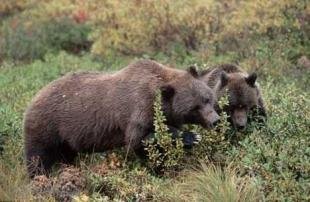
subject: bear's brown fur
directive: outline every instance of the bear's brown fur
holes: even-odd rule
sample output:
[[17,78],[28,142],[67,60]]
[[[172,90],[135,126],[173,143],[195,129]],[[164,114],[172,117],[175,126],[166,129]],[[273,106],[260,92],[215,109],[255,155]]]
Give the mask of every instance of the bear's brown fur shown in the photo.
[[68,74],[61,78],[52,82],[41,90],[35,97],[26,112],[24,120],[25,149],[28,171],[31,176],[49,170],[54,163],[61,160],[67,162],[71,162],[78,152],[99,152],[122,146],[132,149],[137,148],[143,138],[153,130],[153,104],[156,92],[160,89],[162,93],[163,110],[167,118],[167,124],[176,127],[186,123],[197,123],[206,127],[210,126],[219,119],[213,107],[215,100],[213,92],[206,84],[197,78],[198,74],[193,68],[188,71],[173,69],[149,60],[143,60],[132,64],[114,74],[90,73],[89,72]]
[[266,117],[266,112],[263,100],[259,86],[256,80],[257,76],[255,73],[249,74],[241,70],[241,68],[235,65],[229,64],[225,64],[212,68],[211,68],[201,72],[200,75],[201,79],[215,92],[217,99],[223,96],[227,89],[229,100],[229,105],[226,110],[234,127],[238,129],[243,129],[246,127],[249,113],[252,109],[257,108],[260,116]]

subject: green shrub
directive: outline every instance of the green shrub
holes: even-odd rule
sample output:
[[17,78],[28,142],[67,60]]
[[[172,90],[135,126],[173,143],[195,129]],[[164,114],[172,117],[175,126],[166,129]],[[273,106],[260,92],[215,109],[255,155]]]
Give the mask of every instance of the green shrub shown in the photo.
[[[237,55],[237,60],[255,52],[253,44],[270,39],[275,40],[281,35],[288,35],[293,33],[304,43],[309,43],[309,8],[305,1],[294,0],[290,1],[279,1],[273,2],[264,0],[259,3],[251,1],[247,2],[232,1],[198,0],[187,1],[183,0],[177,2],[169,0],[152,1],[142,2],[138,0],[130,1],[125,3],[118,0],[106,0],[81,1],[75,0],[40,1],[34,0],[30,1],[18,0],[10,1],[6,0],[0,10],[8,10],[16,8],[28,9],[15,15],[19,19],[27,19],[28,24],[35,24],[36,28],[47,22],[67,18],[84,26],[85,22],[93,27],[91,37],[94,44],[91,49],[93,54],[104,58],[111,55],[143,55],[148,54],[155,55],[159,52],[164,53],[172,57],[179,54],[186,55],[194,51],[199,51],[199,55],[207,59],[215,54],[221,55],[226,54]],[[73,52],[90,46],[89,41],[84,42],[76,47],[67,46]],[[51,32],[59,36],[72,32],[63,27],[56,32]],[[264,38],[264,40],[255,40],[258,38]]]
[[172,139],[172,133],[169,133],[168,128],[166,124],[166,119],[163,113],[162,108],[162,97],[160,92],[156,92],[156,98],[154,104],[154,123],[155,133],[153,138],[149,139],[144,142],[146,151],[148,156],[148,162],[151,169],[157,170],[159,169],[163,171],[170,168],[177,166],[180,162],[184,156],[183,145],[181,138]]
[[282,82],[274,86],[274,80],[269,80],[266,84],[265,96],[269,114],[266,127],[254,131],[239,144],[239,147],[234,147],[228,151],[228,160],[234,160],[240,169],[242,175],[255,175],[263,190],[266,201],[308,201],[310,193],[310,155],[309,144],[310,140],[309,131],[310,122],[309,105],[309,95],[297,86],[294,79],[290,78],[282,78],[277,82]]
[[42,25],[42,29],[44,29],[46,33],[46,37],[48,40],[48,44],[51,49],[60,50],[65,50],[71,53],[79,53],[82,51],[87,51],[90,49],[91,43],[88,39],[88,35],[91,30],[89,25],[83,23],[79,23],[68,17],[58,18],[54,19]]
[[0,18],[9,16],[13,14],[21,11],[27,9],[25,8],[32,6],[30,5],[34,4],[36,0],[2,0],[0,6]]
[[18,139],[19,135],[19,134],[21,131],[20,124],[19,126],[20,121],[21,121],[19,116],[8,106],[3,103],[0,102],[0,156],[4,148],[4,143],[5,143],[7,139]]
[[5,23],[2,28],[2,33],[3,37],[0,41],[0,58],[16,61],[31,61],[37,59],[43,59],[46,53],[54,53],[61,50],[65,50],[71,53],[79,53],[88,50],[90,47],[91,43],[88,39],[88,33],[91,31],[89,26],[85,24],[76,23],[72,18],[63,17],[65,18],[51,19],[47,21],[33,24],[27,20],[12,19],[12,20]]
[[45,54],[49,49],[46,39],[44,37],[43,30],[37,27],[32,29],[28,27],[21,23],[20,25],[17,21],[12,21],[11,23],[7,23],[2,27],[2,31],[3,37],[0,42],[0,56],[2,59],[17,60],[26,60],[30,61],[34,59],[38,59],[38,58],[42,59]]
[[96,54],[105,56],[114,53],[126,55],[140,55],[160,50],[164,52],[169,52],[179,45],[190,50],[198,48],[205,36],[209,25],[208,23],[210,19],[207,6],[204,1],[181,1],[177,2],[164,0],[158,1],[148,1],[146,2],[132,1],[124,3],[120,1],[113,1],[97,2],[97,7],[95,13],[100,13],[100,15],[96,15],[94,19],[101,26],[92,35],[95,42],[92,51]]
[[[218,125],[212,130],[207,130],[201,127],[197,126],[191,126],[194,133],[199,133],[202,137],[201,142],[195,147],[193,151],[194,155],[193,156],[198,159],[207,159],[215,161],[219,163],[226,161],[224,157],[231,145],[231,138],[233,139],[236,137],[231,137],[234,133],[231,131],[230,124],[227,120],[228,116],[224,111],[220,115],[220,121]],[[222,110],[228,103],[228,96],[224,96],[219,100],[219,105]]]
[[[93,20],[101,26],[93,32],[92,37],[94,41],[92,52],[101,56],[106,56],[111,54],[130,55],[142,55],[146,53],[163,52],[167,54],[173,54],[179,46],[188,53],[194,50],[202,53],[207,58],[213,55],[214,53],[219,54],[235,52],[241,57],[250,53],[249,48],[257,37],[277,38],[279,34],[287,34],[293,31],[301,34],[305,42],[309,37],[307,33],[308,28],[309,9],[304,1],[292,0],[294,1],[279,1],[273,2],[264,0],[259,3],[252,1],[247,2],[233,1],[196,0],[190,1],[179,1],[162,0],[158,1],[149,1],[145,2],[135,1],[124,3],[120,1],[96,1],[96,9],[92,10]],[[90,5],[89,9],[94,7]]]

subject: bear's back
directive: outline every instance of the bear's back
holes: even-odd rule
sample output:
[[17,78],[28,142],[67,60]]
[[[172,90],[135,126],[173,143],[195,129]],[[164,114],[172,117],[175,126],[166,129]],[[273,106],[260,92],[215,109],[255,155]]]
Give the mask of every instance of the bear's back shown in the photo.
[[245,72],[242,71],[241,68],[233,64],[220,64],[222,65],[215,66],[202,71],[201,74],[200,74],[203,80],[206,81],[207,85],[213,89],[220,81],[221,75],[224,71],[226,74],[233,75],[237,75],[235,76],[242,75],[242,76],[246,75]]
[[181,76],[184,76],[186,72],[182,70],[171,68],[156,62],[152,60],[146,60],[148,59],[143,60],[140,60],[129,65],[120,71],[114,74],[117,76],[123,79],[129,80],[131,79],[136,81],[138,80],[142,82],[145,81],[150,82],[150,81],[162,83],[165,82],[169,82]]

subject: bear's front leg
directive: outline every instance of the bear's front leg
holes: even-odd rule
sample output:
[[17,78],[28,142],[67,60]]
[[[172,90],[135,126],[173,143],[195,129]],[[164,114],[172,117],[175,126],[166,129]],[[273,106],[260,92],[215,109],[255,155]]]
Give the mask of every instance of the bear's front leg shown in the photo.
[[[197,144],[201,141],[201,136],[197,134],[190,132],[186,131],[182,131],[172,126],[168,126],[169,132],[170,133],[172,134],[172,139],[174,140],[177,138],[181,137],[183,144],[184,149],[191,149]],[[145,152],[145,147],[142,142],[135,150],[136,156],[137,154],[140,158],[145,159],[147,156],[148,155],[146,151]],[[146,137],[142,139],[145,141],[149,139],[154,138],[154,132],[150,132],[152,133],[148,133]]]
[[[194,145],[198,144],[201,140],[201,136],[197,134],[187,131],[182,131],[172,126],[168,126],[168,132],[172,134],[172,139],[174,140],[177,138],[181,138],[185,149],[191,149]],[[148,140],[146,139],[154,138],[154,132],[150,133],[142,140]]]
[[180,138],[181,138],[183,143],[183,147],[186,149],[190,149],[193,148],[194,145],[198,144],[201,140],[201,136],[197,134],[187,131],[182,131],[172,126],[168,126],[169,130],[169,133],[171,133],[173,139]]

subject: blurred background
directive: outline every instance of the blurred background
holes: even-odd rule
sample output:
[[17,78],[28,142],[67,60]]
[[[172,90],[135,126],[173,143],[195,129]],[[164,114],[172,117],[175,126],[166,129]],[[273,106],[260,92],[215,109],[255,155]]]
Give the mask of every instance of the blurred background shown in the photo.
[[[9,60],[16,62],[29,62],[39,59],[43,59],[49,53],[55,54],[61,51],[76,55],[88,54],[100,60],[118,56],[131,57],[148,57],[155,58],[167,56],[170,60],[186,61],[188,55],[193,55],[200,60],[206,61],[215,56],[226,57],[226,61],[245,62],[254,69],[262,68],[270,57],[276,57],[288,59],[295,64],[300,57],[308,55],[310,13],[309,2],[305,0],[294,0],[272,1],[268,0],[252,1],[228,0],[195,0],[189,1],[183,0],[173,1],[165,0],[151,1],[133,0],[129,1],[105,0],[2,0],[0,6],[1,31],[0,36],[0,61]],[[249,61],[245,61],[251,57],[256,57]],[[286,64],[280,64],[281,68]]]

